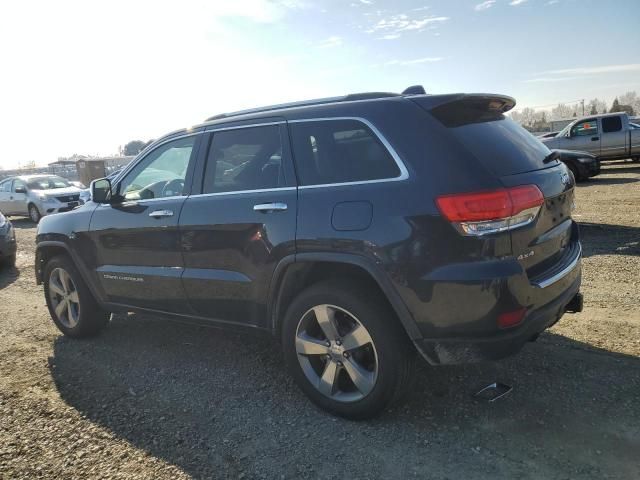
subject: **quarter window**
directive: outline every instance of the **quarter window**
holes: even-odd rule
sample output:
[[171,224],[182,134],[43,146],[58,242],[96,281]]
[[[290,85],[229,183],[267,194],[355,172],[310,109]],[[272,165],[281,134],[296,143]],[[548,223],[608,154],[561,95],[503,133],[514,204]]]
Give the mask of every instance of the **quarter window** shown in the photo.
[[622,130],[622,122],[620,116],[616,116],[612,117],[605,117],[601,119],[602,124],[603,132],[604,133],[616,132]]
[[385,147],[368,127],[358,120],[318,120],[306,122],[292,123],[291,128],[294,155],[301,185],[315,185],[396,178],[401,174],[400,169]]
[[594,135],[598,134],[598,124],[596,119],[588,119],[590,120],[585,120],[578,123],[572,128],[573,136],[587,136]]
[[279,125],[262,126],[214,132],[207,158],[204,182],[203,193],[214,193],[278,188],[286,186],[283,161],[283,151]]
[[145,156],[123,179],[119,184],[118,191],[124,200],[135,200],[161,198],[184,195],[187,170],[196,139],[195,135],[172,141],[158,147]]

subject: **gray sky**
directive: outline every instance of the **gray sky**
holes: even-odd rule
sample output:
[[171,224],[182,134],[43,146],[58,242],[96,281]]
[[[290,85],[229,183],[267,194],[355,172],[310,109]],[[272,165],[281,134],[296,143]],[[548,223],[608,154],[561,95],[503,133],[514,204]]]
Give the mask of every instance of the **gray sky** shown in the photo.
[[497,92],[515,96],[520,108],[599,97],[611,102],[615,95],[640,88],[640,1],[552,0],[452,0],[448,1],[370,0],[325,1],[297,0],[173,1],[58,1],[3,2],[0,8],[0,130],[4,141],[0,167],[9,168],[33,159],[41,165],[72,154],[113,154],[128,140],[156,138],[170,130],[195,124],[216,113],[281,102],[364,91],[399,91],[412,84],[422,83],[429,93],[464,92]]

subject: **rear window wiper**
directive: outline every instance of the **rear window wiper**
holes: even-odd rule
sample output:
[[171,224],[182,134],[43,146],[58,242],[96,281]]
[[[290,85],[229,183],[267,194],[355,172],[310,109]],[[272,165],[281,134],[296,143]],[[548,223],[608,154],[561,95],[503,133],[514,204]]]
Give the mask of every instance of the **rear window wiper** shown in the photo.
[[546,164],[554,160],[557,160],[560,156],[560,152],[553,150],[552,152],[543,159],[543,163]]

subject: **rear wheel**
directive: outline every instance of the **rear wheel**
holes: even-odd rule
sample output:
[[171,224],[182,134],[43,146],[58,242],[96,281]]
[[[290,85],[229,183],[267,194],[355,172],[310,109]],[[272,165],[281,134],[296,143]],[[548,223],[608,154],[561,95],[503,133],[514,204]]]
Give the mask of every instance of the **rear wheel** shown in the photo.
[[44,272],[44,288],[47,305],[51,316],[58,329],[67,336],[78,338],[96,335],[107,323],[110,315],[99,307],[81,276],[71,261],[67,256],[58,256],[49,261],[46,265]]
[[38,209],[35,204],[30,204],[28,210],[29,212],[29,216],[32,221],[37,224],[40,220],[41,219],[41,215]]
[[372,417],[404,397],[413,378],[415,351],[395,315],[385,303],[371,299],[371,293],[346,283],[332,282],[323,282],[310,287],[297,297],[288,310],[282,330],[282,340],[286,364],[300,388],[318,406],[334,414],[353,419],[363,419]]

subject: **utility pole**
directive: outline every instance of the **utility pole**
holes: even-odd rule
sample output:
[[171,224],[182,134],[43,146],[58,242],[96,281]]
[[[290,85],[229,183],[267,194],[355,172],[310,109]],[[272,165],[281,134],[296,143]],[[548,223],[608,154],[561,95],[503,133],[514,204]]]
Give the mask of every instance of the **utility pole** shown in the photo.
[[585,114],[584,105],[584,101],[586,100],[582,99],[581,101],[582,111],[582,116],[586,115]]

